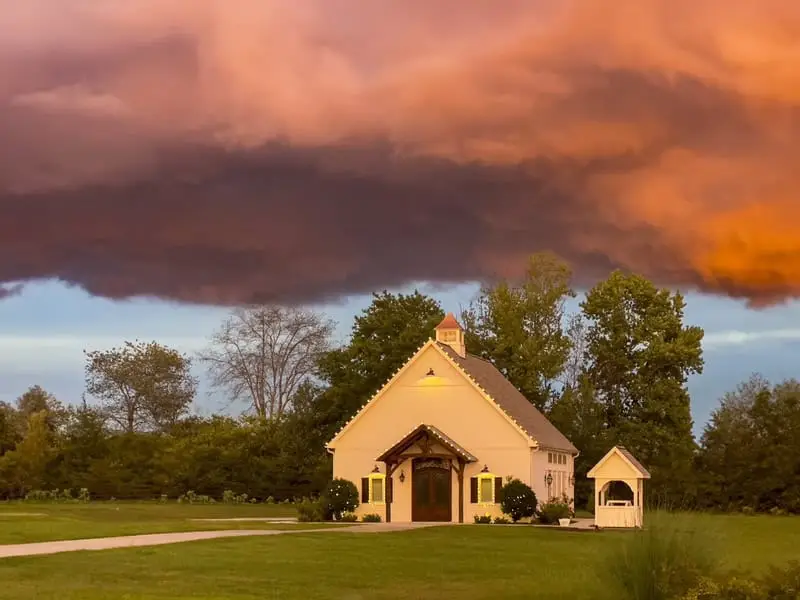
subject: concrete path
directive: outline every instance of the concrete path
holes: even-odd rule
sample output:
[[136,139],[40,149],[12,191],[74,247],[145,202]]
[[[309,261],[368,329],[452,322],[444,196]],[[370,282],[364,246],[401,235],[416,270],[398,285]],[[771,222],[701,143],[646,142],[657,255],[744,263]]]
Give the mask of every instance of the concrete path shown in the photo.
[[6,545],[0,545],[0,558],[42,555],[79,551],[92,551],[161,545],[221,538],[253,536],[281,535],[299,533],[321,533],[346,531],[352,533],[378,533],[430,527],[443,524],[415,523],[377,523],[361,525],[344,525],[340,527],[308,529],[280,530],[230,530],[149,534],[113,537]]

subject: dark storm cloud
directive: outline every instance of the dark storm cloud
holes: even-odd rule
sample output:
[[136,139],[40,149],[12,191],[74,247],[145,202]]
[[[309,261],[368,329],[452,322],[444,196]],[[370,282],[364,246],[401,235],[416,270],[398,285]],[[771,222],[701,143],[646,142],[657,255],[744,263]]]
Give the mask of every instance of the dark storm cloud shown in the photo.
[[356,0],[243,0],[235,6],[214,0],[108,0],[32,0],[0,16],[0,239],[0,283],[53,277],[107,297],[153,296],[190,302],[313,301],[415,281],[458,282],[519,274],[529,253],[550,248],[572,261],[579,283],[590,283],[615,266],[637,270],[661,282],[772,302],[800,291],[800,174],[795,167],[800,157],[800,8],[787,0],[767,0],[767,7],[746,1],[623,0],[612,15],[599,0],[455,3],[451,0],[416,4],[377,0],[366,9]]

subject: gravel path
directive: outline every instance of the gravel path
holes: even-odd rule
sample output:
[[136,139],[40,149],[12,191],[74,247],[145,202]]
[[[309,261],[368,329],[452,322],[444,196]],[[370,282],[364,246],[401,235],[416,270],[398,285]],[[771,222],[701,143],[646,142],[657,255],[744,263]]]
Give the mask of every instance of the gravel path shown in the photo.
[[7,545],[0,545],[0,558],[43,555],[77,551],[91,551],[161,545],[221,538],[253,536],[281,535],[297,533],[339,532],[346,531],[352,533],[377,533],[406,530],[433,526],[437,524],[418,523],[388,524],[382,523],[329,528],[283,530],[230,530],[150,534],[75,540],[56,541]]

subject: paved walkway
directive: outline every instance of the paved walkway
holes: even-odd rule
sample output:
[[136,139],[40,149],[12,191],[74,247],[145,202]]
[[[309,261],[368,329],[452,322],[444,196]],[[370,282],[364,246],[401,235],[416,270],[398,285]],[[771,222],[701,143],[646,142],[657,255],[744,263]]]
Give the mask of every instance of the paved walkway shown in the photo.
[[297,533],[338,532],[344,531],[352,533],[379,533],[429,527],[443,524],[439,523],[376,523],[360,525],[343,525],[339,527],[284,530],[235,530],[184,532],[125,536],[6,545],[0,545],[0,558],[56,554],[66,552],[103,550],[161,545],[221,538],[253,536],[281,535]]

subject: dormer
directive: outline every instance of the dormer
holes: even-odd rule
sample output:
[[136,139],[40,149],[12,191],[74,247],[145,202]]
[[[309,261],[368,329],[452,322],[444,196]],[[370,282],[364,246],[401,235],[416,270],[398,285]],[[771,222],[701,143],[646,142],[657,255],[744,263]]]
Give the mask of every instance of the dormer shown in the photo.
[[466,353],[464,335],[464,331],[452,313],[448,313],[440,324],[436,326],[435,330],[436,336],[436,341],[448,345],[461,357],[465,357]]

